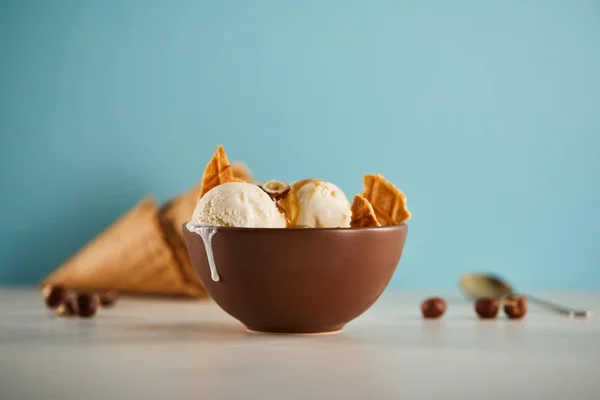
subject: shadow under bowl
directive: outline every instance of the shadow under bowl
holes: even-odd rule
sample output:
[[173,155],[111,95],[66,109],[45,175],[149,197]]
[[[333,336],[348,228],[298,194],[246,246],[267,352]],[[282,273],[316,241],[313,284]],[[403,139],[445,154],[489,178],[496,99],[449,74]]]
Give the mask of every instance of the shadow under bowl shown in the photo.
[[276,333],[321,333],[338,331],[373,305],[387,286],[400,260],[407,234],[407,224],[397,226],[365,228],[290,228],[284,229],[215,227],[212,246],[216,268],[220,277],[219,281],[213,281],[203,239],[198,233],[192,232],[184,224],[183,233],[192,263],[209,294],[222,309],[245,325],[249,330]]

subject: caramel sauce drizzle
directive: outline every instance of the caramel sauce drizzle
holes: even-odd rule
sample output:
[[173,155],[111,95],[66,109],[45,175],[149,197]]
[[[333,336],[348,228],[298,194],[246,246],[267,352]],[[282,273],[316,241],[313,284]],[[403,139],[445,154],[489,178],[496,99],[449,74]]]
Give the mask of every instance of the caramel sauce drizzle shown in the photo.
[[277,203],[278,210],[284,215],[288,227],[296,227],[300,212],[298,192],[303,186],[309,183],[313,183],[315,185],[311,188],[311,192],[307,195],[311,198],[314,194],[317,187],[323,185],[325,181],[318,179],[305,179],[296,182],[291,185],[291,189],[287,196],[286,196]]

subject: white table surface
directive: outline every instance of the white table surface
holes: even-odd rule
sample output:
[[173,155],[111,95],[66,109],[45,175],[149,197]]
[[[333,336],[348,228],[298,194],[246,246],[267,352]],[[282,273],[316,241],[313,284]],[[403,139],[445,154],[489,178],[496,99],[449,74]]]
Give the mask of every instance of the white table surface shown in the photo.
[[[55,318],[42,305],[39,293],[33,290],[2,289],[0,293],[0,399],[332,399],[419,399],[423,398],[480,399],[600,399],[600,326],[596,313],[590,320],[572,320],[531,306],[525,321],[509,321],[503,318],[491,321],[480,321],[475,317],[470,304],[456,295],[449,300],[449,310],[441,321],[425,321],[420,318],[419,304],[426,294],[387,293],[365,314],[347,326],[343,333],[329,336],[288,336],[251,334],[211,302],[170,301],[146,299],[121,299],[114,309],[104,310],[93,320]],[[600,294],[545,294],[547,298],[600,311]]]

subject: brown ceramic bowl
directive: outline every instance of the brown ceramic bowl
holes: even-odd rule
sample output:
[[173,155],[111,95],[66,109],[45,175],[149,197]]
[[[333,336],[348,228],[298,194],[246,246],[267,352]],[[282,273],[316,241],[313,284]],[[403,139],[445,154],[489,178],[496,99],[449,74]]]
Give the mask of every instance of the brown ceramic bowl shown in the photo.
[[239,228],[217,227],[212,242],[214,257],[220,280],[216,282],[212,280],[203,240],[197,233],[190,232],[184,224],[183,232],[191,260],[209,294],[220,307],[251,330],[256,331],[284,333],[319,333],[339,331],[349,322],[365,312],[380,296],[389,282],[400,260],[407,233],[407,225],[371,228],[312,228],[301,229]]

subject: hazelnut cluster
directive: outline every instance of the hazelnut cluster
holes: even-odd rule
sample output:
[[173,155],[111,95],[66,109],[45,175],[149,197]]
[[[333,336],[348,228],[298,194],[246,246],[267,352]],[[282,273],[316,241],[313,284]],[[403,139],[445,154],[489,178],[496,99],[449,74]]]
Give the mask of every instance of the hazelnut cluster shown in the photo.
[[[502,301],[492,298],[480,298],[475,301],[474,306],[475,311],[481,319],[492,319],[497,317],[501,304],[503,307],[504,312],[509,319],[521,319],[527,314],[527,301],[525,297],[517,295],[510,295],[505,297]],[[447,308],[446,303],[441,297],[435,297],[424,300],[421,304],[421,311],[425,319],[433,319],[441,317],[445,312]]]
[[109,307],[113,306],[117,299],[117,293],[112,291],[98,294],[89,292],[84,292],[70,293],[64,286],[58,285],[48,285],[43,288],[42,293],[45,305],[56,312],[56,315],[64,317],[77,316],[83,318],[90,318],[96,315],[99,307]]
[[516,295],[510,295],[505,297],[500,301],[493,298],[481,298],[476,300],[475,305],[475,309],[480,318],[485,319],[492,319],[496,317],[502,304],[504,312],[509,319],[521,319],[527,314],[527,301],[525,297]]

